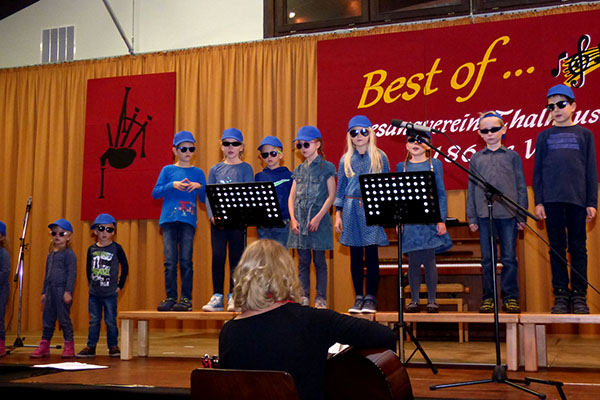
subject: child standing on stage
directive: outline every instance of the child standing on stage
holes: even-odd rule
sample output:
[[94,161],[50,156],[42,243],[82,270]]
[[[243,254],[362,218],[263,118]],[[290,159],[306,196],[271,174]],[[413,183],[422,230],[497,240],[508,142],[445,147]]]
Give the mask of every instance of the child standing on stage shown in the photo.
[[[535,204],[535,215],[540,219],[545,219],[551,251],[550,256],[552,275],[552,283],[555,299],[551,312],[555,314],[562,314],[572,312],[578,314],[586,314],[590,312],[586,301],[587,289],[587,275],[586,224],[594,219],[597,211],[598,195],[598,176],[593,132],[572,122],[576,106],[574,93],[570,87],[562,84],[550,88],[547,94],[547,108],[555,125],[543,131],[537,137],[534,166],[533,185]],[[569,288],[569,271],[565,262],[567,248],[571,258],[571,288]]]
[[[336,208],[335,224],[336,232],[341,233],[340,244],[350,247],[351,273],[356,297],[354,305],[349,309],[349,313],[376,313],[376,298],[379,276],[379,268],[378,247],[390,244],[382,226],[367,226],[365,214],[363,206],[359,181],[359,176],[363,174],[380,173],[386,173],[390,171],[389,164],[386,154],[377,148],[375,135],[368,117],[361,115],[356,115],[348,122],[346,153],[340,159],[338,170],[337,192],[334,204]],[[366,285],[366,294],[364,290],[364,264],[367,268]]]
[[[227,253],[227,247],[229,247],[230,280],[229,293],[227,299],[227,311],[235,311],[235,306],[232,299],[233,281],[233,272],[244,250],[244,229],[229,229],[216,227],[210,205],[207,198],[207,209],[209,218],[211,222],[212,268],[213,294],[208,303],[202,307],[204,311],[224,311],[224,294],[225,264]],[[235,128],[229,128],[224,131],[221,138],[221,149],[225,159],[213,166],[210,170],[207,184],[217,184],[253,182],[254,175],[251,165],[242,161],[244,148],[242,132]]]
[[116,229],[116,220],[109,214],[99,214],[91,227],[91,228],[98,241],[88,248],[86,266],[86,272],[89,285],[89,296],[88,305],[90,317],[90,322],[87,346],[76,355],[80,358],[94,357],[96,353],[96,346],[99,339],[101,321],[103,312],[107,331],[107,344],[110,357],[120,357],[120,350],[118,346],[117,305],[118,295],[123,288],[128,274],[129,266],[124,250],[119,244],[113,241]]
[[10,263],[10,259],[9,254],[6,248],[6,226],[4,222],[0,221],[0,357],[6,355],[5,338],[5,313],[9,295],[9,285]]
[[[452,242],[447,232],[445,221],[447,217],[447,199],[444,185],[442,164],[440,160],[432,158],[431,149],[421,141],[419,137],[412,136],[407,129],[407,142],[406,146],[408,153],[405,162],[397,163],[396,171],[401,172],[434,171],[438,198],[442,221],[435,224],[420,225],[416,224],[403,225],[401,234],[402,238],[402,251],[408,254],[409,263],[408,276],[411,294],[411,301],[406,308],[406,312],[419,312],[419,296],[421,281],[421,265],[424,269],[428,300],[427,309],[428,313],[436,313],[440,310],[436,300],[437,281],[438,277],[435,257],[436,253],[445,251],[452,247]],[[426,133],[420,133],[430,140],[430,136]]]
[[322,147],[322,137],[320,132],[315,126],[303,126],[298,131],[295,139],[296,147],[305,159],[303,163],[296,167],[293,173],[293,182],[289,198],[290,228],[288,247],[297,249],[299,260],[299,277],[303,287],[304,293],[301,300],[302,305],[309,305],[310,275],[311,257],[315,265],[316,275],[316,287],[315,308],[327,308],[326,296],[327,286],[327,265],[324,251],[333,249],[333,229],[331,220],[328,213],[334,201],[336,188],[335,180],[336,170],[334,165],[323,158]]
[[42,338],[37,349],[29,355],[33,358],[38,358],[50,356],[50,342],[53,336],[57,319],[63,332],[64,342],[63,358],[74,357],[73,327],[70,315],[77,270],[76,265],[76,257],[71,247],[71,240],[74,229],[68,220],[62,218],[48,225],[53,240],[47,258],[41,299],[43,306],[42,318],[43,322],[43,329]]
[[256,182],[264,181],[273,182],[275,186],[279,204],[281,209],[282,218],[285,224],[285,227],[272,227],[270,228],[258,227],[257,231],[259,239],[272,239],[280,243],[285,247],[289,236],[289,219],[288,200],[292,184],[292,173],[287,167],[279,165],[283,157],[283,146],[280,140],[273,136],[266,136],[261,142],[258,148],[261,157],[265,164],[264,170],[256,174],[254,178]]
[[[528,206],[527,190],[521,158],[516,152],[503,146],[502,141],[507,129],[500,114],[494,111],[482,113],[479,122],[479,134],[486,144],[486,148],[474,154],[470,161],[471,169],[526,210]],[[493,203],[493,216],[495,237],[499,237],[500,251],[500,259],[502,263],[501,288],[501,295],[505,311],[511,313],[519,313],[518,265],[516,255],[517,230],[522,230],[526,225],[524,217],[520,215],[514,207],[499,200]],[[471,178],[468,184],[468,191],[466,213],[470,229],[474,232],[479,230],[482,255],[483,302],[479,310],[483,313],[490,313],[494,311],[493,273],[496,260],[492,261],[491,253],[488,200],[483,186]]]
[[[179,131],[174,136],[172,151],[176,159],[174,164],[166,166],[162,169],[152,193],[154,199],[164,199],[159,223],[163,235],[164,273],[166,297],[157,307],[157,311],[192,311],[193,270],[193,244],[197,220],[197,201],[204,202],[206,179],[204,172],[199,168],[192,165],[192,159],[195,149],[195,140],[192,133],[187,131]],[[181,274],[181,297],[177,303],[178,296],[177,267],[178,261]]]

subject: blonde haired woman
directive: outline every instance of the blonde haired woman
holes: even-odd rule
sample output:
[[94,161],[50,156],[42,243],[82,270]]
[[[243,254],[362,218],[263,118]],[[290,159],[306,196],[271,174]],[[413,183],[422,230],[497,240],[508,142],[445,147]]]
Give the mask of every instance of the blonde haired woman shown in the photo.
[[395,349],[395,335],[389,328],[380,324],[340,314],[331,310],[306,307],[297,303],[303,293],[294,262],[287,249],[273,240],[263,239],[251,243],[245,251],[234,273],[234,288],[233,297],[235,306],[243,310],[241,314],[224,325],[219,338],[220,367],[228,369],[277,370],[288,372],[293,376],[301,399],[323,399],[326,360],[329,347],[336,343],[348,344],[357,347],[373,347]]
[[[378,247],[389,245],[384,229],[380,226],[367,226],[362,200],[359,179],[361,174],[386,173],[390,171],[388,159],[384,152],[376,147],[376,138],[369,119],[362,115],[356,115],[348,122],[346,153],[341,157],[338,170],[337,192],[334,204],[336,208],[335,225],[336,232],[340,233],[340,243],[350,248],[350,268],[356,297],[354,305],[349,309],[349,313],[376,313],[376,298],[379,276],[379,266]],[[366,294],[363,288],[364,275],[363,268],[365,264],[367,268],[366,283]]]

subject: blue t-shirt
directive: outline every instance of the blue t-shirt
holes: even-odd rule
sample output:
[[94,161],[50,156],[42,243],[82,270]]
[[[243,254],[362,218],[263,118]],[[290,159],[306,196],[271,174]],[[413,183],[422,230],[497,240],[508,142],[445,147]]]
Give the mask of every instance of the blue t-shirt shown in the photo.
[[[154,199],[163,199],[163,204],[159,224],[160,225],[173,222],[181,222],[189,224],[196,227],[197,219],[197,212],[196,201],[205,202],[205,192],[206,178],[204,173],[200,168],[194,167],[181,167],[174,165],[168,165],[162,169],[152,193]],[[177,181],[181,181],[187,178],[191,182],[196,182],[201,183],[202,187],[191,192],[177,190],[173,186],[173,182]]]
[[288,206],[288,201],[293,181],[292,176],[292,172],[286,167],[282,166],[271,170],[268,167],[255,175],[255,182],[273,182],[275,187],[282,215],[282,220],[289,220],[290,216]]

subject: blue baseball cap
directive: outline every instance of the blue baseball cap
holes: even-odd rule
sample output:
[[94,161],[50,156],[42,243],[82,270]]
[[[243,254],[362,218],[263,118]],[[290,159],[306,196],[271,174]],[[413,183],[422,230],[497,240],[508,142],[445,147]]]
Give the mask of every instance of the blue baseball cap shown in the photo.
[[0,221],[0,234],[3,234],[1,235],[6,236],[6,224],[4,222]]
[[196,142],[192,133],[188,131],[179,131],[181,132],[177,132],[174,136],[173,142],[173,146],[177,146],[182,143],[185,142],[189,142],[194,143]]
[[222,135],[221,140],[222,141],[226,139],[235,139],[240,142],[243,142],[243,136],[242,132],[238,129],[234,128],[229,128],[225,130],[224,131]]
[[53,227],[57,226],[61,228],[66,231],[73,232],[73,228],[70,222],[63,218],[61,218],[48,225],[48,228],[52,229]]
[[104,213],[100,213],[96,218],[94,222],[91,226],[90,229],[92,230],[96,229],[97,226],[100,225],[114,224],[116,227],[116,221],[114,217],[109,214]]
[[270,145],[274,147],[278,147],[283,149],[283,145],[281,141],[276,137],[272,136],[265,136],[267,137],[263,138],[258,147],[257,150],[260,150],[262,146],[266,145]]
[[357,116],[352,117],[349,122],[347,131],[349,131],[354,127],[359,127],[364,128],[371,127],[372,125],[370,121],[366,116],[362,115],[355,115]]
[[298,130],[296,138],[292,141],[296,141],[300,140],[305,141],[309,141],[313,140],[317,138],[322,138],[321,132],[315,127],[313,126],[303,126]]
[[575,100],[575,97],[571,87],[568,86],[563,84],[558,84],[549,89],[547,96],[547,98],[548,98],[555,95],[562,95],[573,101]]

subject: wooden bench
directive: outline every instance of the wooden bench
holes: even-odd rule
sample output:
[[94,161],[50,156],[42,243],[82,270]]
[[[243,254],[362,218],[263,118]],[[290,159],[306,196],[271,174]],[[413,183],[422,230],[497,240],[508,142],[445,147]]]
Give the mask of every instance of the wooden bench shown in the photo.
[[118,313],[117,318],[121,320],[121,360],[129,360],[133,358],[133,339],[135,324],[137,321],[138,335],[138,356],[143,357],[147,357],[149,348],[148,323],[151,320],[194,320],[198,321],[203,320],[226,321],[234,318],[238,313],[234,312],[194,312],[196,311],[182,312],[136,311],[122,311]]
[[[454,323],[458,322],[469,323],[494,323],[494,315],[475,312],[442,312],[438,313],[404,313],[404,321],[413,323],[420,322],[447,323]],[[518,337],[518,332],[519,314],[499,313],[499,322],[506,325],[506,363],[509,370],[514,371],[518,370],[518,346],[519,342]],[[398,322],[398,312],[377,312],[375,315],[375,321],[388,324]]]
[[546,325],[558,323],[563,324],[600,324],[600,314],[561,314],[539,313],[521,313],[519,317],[519,321],[522,326],[523,349],[524,365],[525,371],[537,371],[539,366],[545,367],[548,365],[547,358]]
[[[464,312],[468,311],[468,306],[461,297],[456,297],[457,294],[467,293],[471,292],[469,288],[460,283],[439,283],[435,292],[448,294],[452,297],[436,298],[437,305],[451,305],[456,306],[456,312]],[[468,341],[468,324],[458,321],[458,329],[459,343],[463,343],[463,337],[464,341]],[[409,295],[404,297],[404,303],[405,307],[411,301],[410,296],[410,287],[404,287],[404,292]],[[427,288],[426,284],[420,284],[420,293],[427,293]],[[428,300],[421,297],[420,302],[421,305],[426,305]],[[416,336],[416,326],[413,322],[413,332]]]

